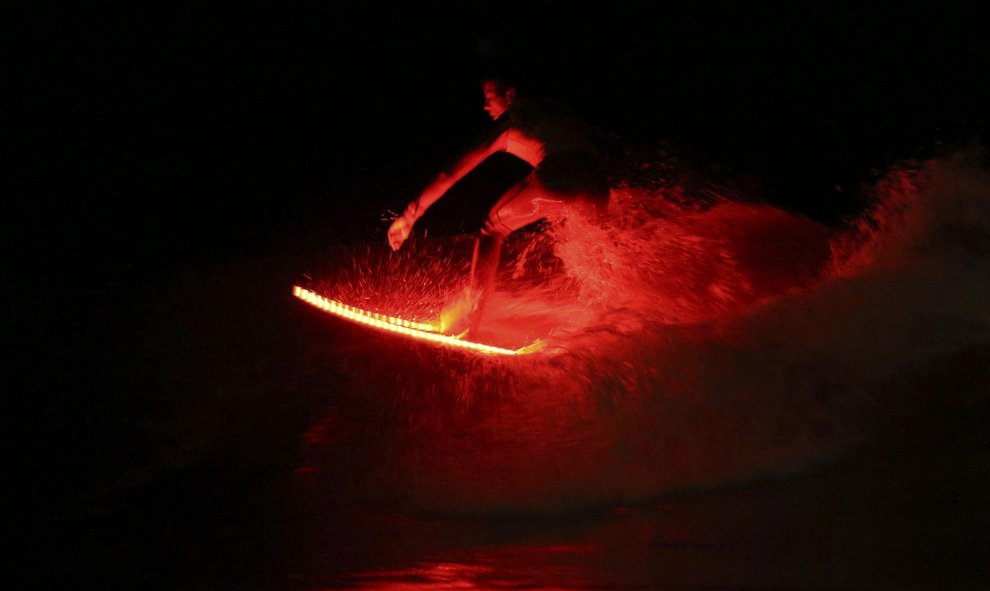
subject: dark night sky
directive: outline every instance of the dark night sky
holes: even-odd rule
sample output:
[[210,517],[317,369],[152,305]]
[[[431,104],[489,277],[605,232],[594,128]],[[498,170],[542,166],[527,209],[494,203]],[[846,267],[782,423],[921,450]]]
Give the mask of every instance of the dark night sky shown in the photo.
[[[296,263],[334,242],[353,241],[386,249],[384,215],[414,198],[440,164],[490,123],[481,108],[479,78],[495,65],[538,90],[565,99],[596,125],[633,144],[669,144],[751,182],[772,203],[835,225],[864,205],[856,188],[895,161],[988,136],[990,50],[977,0],[750,2],[718,0],[572,2],[466,2],[456,10],[430,3],[395,8],[371,1],[263,0],[44,3],[13,0],[0,39],[0,132],[10,145],[0,228],[3,329],[6,390],[38,409],[16,415],[23,430],[15,478],[43,509],[17,508],[35,522],[21,546],[37,563],[30,577],[91,574],[105,587],[114,576],[142,581],[126,588],[165,588],[169,581],[202,576],[208,588],[257,588],[259,571],[285,575],[270,546],[281,541],[281,479],[296,467],[299,435],[324,411],[322,397],[342,386],[345,370],[323,361],[328,341],[323,326],[270,294],[290,295],[269,273],[294,274]],[[925,507],[923,494],[898,499],[894,508]],[[916,523],[866,535],[869,545]],[[948,487],[930,506],[955,504]]]
[[721,166],[761,179],[767,199],[830,222],[858,206],[855,190],[835,191],[835,185],[855,186],[892,160],[927,153],[940,142],[966,142],[987,131],[988,53],[975,1],[911,1],[885,4],[854,2],[608,2],[577,10],[571,3],[470,3],[470,8],[392,7],[361,2],[224,2],[147,6],[103,4],[42,12],[21,1],[11,80],[16,151],[10,238],[26,253],[28,265],[99,259],[108,265],[147,265],[262,251],[293,230],[377,240],[383,211],[405,205],[443,160],[485,126],[477,80],[493,63],[516,74],[535,89],[565,98],[599,126],[637,143],[666,141],[704,155]]

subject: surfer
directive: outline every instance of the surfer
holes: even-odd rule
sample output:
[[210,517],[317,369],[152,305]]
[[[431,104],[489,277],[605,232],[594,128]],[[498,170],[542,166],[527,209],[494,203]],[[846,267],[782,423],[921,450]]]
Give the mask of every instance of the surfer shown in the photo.
[[506,152],[527,162],[533,169],[525,178],[506,191],[490,210],[476,242],[469,285],[465,293],[441,313],[441,330],[450,333],[462,333],[477,328],[487,297],[494,287],[503,241],[509,234],[539,220],[561,218],[573,213],[598,219],[606,213],[610,193],[605,169],[588,127],[570,109],[555,101],[521,96],[516,84],[500,78],[484,78],[482,82],[484,109],[494,122],[493,129],[465,151],[447,169],[440,171],[393,222],[388,231],[388,241],[393,250],[398,250],[409,236],[416,221],[458,181],[496,152]]

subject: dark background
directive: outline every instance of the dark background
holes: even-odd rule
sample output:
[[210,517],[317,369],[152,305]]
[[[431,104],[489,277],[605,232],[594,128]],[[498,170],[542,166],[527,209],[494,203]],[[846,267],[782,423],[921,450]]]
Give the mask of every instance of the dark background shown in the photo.
[[[297,554],[284,533],[284,483],[299,465],[299,441],[346,372],[325,360],[334,354],[330,330],[292,303],[284,286],[298,278],[289,263],[253,264],[258,258],[316,253],[333,243],[367,243],[385,249],[386,214],[406,206],[444,161],[487,126],[478,79],[493,69],[511,73],[535,90],[564,98],[595,124],[632,145],[668,145],[753,188],[751,196],[836,226],[863,209],[869,193],[860,190],[892,163],[986,138],[990,58],[978,2],[742,2],[472,3],[461,8],[423,4],[399,8],[371,2],[239,2],[39,4],[13,1],[3,34],[2,119],[8,154],[0,218],[3,371],[10,400],[28,400],[30,409],[10,416],[21,439],[11,477],[28,490],[29,503],[15,507],[29,522],[23,548],[33,577],[147,588],[233,588],[286,586],[283,559]],[[456,230],[456,204],[439,203],[450,219],[423,219],[433,230]]]
[[987,129],[988,53],[976,1],[902,2],[608,2],[585,6],[548,2],[508,3],[480,2],[457,8],[432,5],[396,7],[361,2],[223,2],[144,5],[98,3],[41,10],[26,2],[16,3],[5,78],[14,152],[5,208],[7,249],[21,270],[143,267],[269,251],[293,243],[383,239],[385,212],[402,208],[445,160],[486,125],[477,79],[494,68],[514,75],[533,89],[566,99],[597,126],[633,143],[667,142],[754,182],[760,197],[828,223],[839,223],[863,205],[857,188],[894,160],[931,154],[940,145],[977,141]]

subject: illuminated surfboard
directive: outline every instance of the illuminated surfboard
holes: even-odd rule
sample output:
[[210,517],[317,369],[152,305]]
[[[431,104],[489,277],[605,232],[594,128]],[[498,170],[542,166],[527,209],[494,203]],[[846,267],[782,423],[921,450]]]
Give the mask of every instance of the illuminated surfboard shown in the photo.
[[487,355],[505,355],[514,356],[532,353],[542,349],[542,340],[517,349],[510,349],[466,340],[439,332],[439,326],[432,323],[418,322],[368,311],[324,297],[314,292],[298,286],[293,286],[293,295],[303,301],[332,315],[360,324],[381,330],[398,334],[437,345],[461,349]]

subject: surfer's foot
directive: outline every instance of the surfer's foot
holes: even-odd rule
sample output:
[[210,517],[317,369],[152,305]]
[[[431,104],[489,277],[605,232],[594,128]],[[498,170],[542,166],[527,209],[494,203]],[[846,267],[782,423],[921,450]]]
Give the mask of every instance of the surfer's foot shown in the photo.
[[441,311],[439,324],[440,332],[461,338],[467,334],[470,328],[470,321],[476,302],[467,288],[463,293]]

